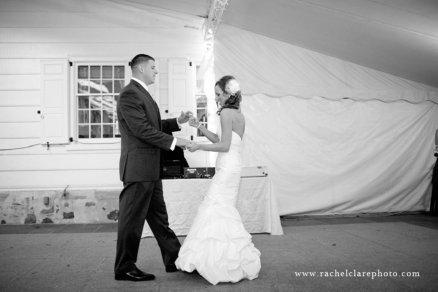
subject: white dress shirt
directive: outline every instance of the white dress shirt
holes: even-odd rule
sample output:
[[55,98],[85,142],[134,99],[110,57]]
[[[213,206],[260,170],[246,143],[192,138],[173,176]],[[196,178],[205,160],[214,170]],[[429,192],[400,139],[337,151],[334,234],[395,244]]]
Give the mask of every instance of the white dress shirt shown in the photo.
[[[137,82],[148,92],[149,92],[148,90],[148,86],[142,81],[136,78],[132,77],[131,79]],[[177,139],[174,137],[173,141],[171,145],[170,150],[174,150],[176,145]],[[179,121],[178,123],[178,119],[176,119],[178,126],[180,126]],[[156,102],[156,101],[152,95],[151,95],[155,102]]]

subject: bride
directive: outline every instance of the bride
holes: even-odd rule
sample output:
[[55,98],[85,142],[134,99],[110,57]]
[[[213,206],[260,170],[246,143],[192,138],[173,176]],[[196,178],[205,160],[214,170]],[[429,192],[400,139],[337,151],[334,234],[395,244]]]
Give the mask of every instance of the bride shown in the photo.
[[261,267],[260,260],[260,251],[253,245],[250,234],[245,230],[240,216],[236,208],[236,204],[241,174],[241,159],[242,139],[245,128],[245,119],[240,110],[241,93],[237,82],[233,76],[224,76],[215,85],[216,102],[220,105],[219,113],[221,125],[221,135],[219,136],[209,131],[195,119],[190,120],[190,125],[197,127],[213,144],[194,144],[188,148],[191,152],[199,150],[219,152],[216,162],[216,170],[208,191],[198,210],[190,230],[179,252],[178,258],[175,263],[177,268],[183,271],[190,272],[196,271],[208,281],[214,285],[220,282],[237,282],[243,279],[251,280],[257,278]]

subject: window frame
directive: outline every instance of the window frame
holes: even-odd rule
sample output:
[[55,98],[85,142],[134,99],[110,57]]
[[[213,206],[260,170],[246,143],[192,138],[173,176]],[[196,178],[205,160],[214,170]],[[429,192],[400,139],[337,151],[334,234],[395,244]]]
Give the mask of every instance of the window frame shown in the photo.
[[70,91],[71,100],[70,105],[70,109],[71,123],[70,127],[71,131],[71,135],[74,141],[80,144],[119,144],[121,137],[107,138],[79,138],[78,127],[78,102],[77,97],[78,75],[78,66],[100,66],[111,65],[109,66],[123,65],[125,68],[125,86],[130,82],[131,76],[131,71],[129,66],[128,61],[120,59],[112,59],[90,58],[78,58],[72,61],[71,71],[70,86],[71,90]]
[[[201,61],[195,61],[193,62],[194,68],[194,96],[193,94],[194,101],[193,106],[195,107],[191,110],[193,111],[193,115],[198,118],[197,113],[198,108],[197,103],[197,97],[200,96],[205,96],[206,98],[206,106],[202,109],[206,108],[205,109],[207,121],[206,123],[202,123],[207,129],[211,129],[210,122],[210,118],[208,114],[209,112],[209,107],[211,106],[209,100],[207,93],[203,90],[202,91],[198,91],[198,71],[201,65]],[[201,131],[199,129],[193,128],[192,127],[192,131],[193,141],[196,142],[201,143],[205,143],[209,142],[208,138],[204,135],[199,135],[197,134]]]

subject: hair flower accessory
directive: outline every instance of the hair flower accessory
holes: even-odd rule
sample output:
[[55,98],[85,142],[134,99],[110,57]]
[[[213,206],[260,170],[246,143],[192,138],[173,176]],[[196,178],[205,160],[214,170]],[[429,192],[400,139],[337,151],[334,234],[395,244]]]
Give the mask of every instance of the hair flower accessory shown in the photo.
[[236,79],[232,79],[230,80],[229,80],[225,87],[225,90],[227,94],[233,95],[239,91],[240,91],[240,88],[239,84]]

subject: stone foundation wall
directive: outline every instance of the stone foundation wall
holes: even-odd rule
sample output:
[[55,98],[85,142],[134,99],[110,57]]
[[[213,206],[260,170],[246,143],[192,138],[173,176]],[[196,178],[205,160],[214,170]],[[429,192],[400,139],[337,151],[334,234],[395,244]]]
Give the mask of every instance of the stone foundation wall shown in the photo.
[[108,223],[117,221],[118,217],[118,199],[121,190],[117,189],[107,190],[91,190],[76,189],[67,189],[63,190],[9,191],[0,191],[0,224],[62,223],[60,224],[77,223]]

